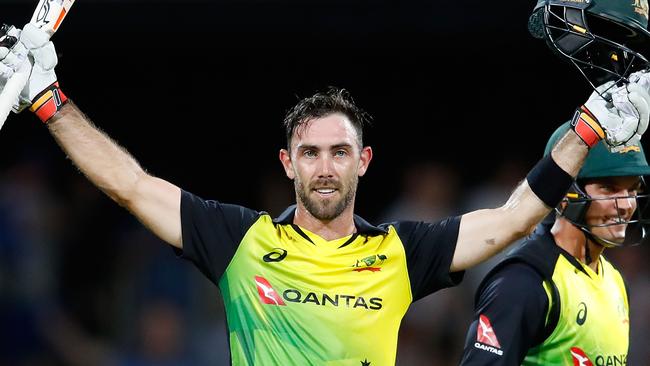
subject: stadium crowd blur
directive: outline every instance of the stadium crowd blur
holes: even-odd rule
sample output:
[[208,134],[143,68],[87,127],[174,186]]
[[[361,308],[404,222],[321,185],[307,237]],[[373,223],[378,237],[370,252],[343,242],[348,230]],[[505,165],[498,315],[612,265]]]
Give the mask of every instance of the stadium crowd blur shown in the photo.
[[[495,3],[481,1],[445,2],[395,0],[355,1],[332,0],[303,2],[273,0],[161,1],[153,8],[148,0],[79,1],[54,40],[61,55],[57,70],[63,89],[103,129],[127,148],[149,171],[207,199],[216,199],[278,214],[293,200],[293,187],[282,171],[276,155],[282,143],[281,117],[296,100],[328,85],[349,88],[357,103],[376,117],[367,139],[376,154],[358,189],[357,213],[374,223],[400,219],[432,220],[502,203],[541,155],[547,138],[590,93],[585,81],[528,35],[525,24],[534,1],[507,3],[511,16]],[[215,366],[229,363],[223,307],[216,287],[91,184],[75,170],[35,118],[24,114],[10,117],[0,134],[0,366]],[[398,350],[398,366],[457,365],[473,307],[474,289],[497,258],[467,272],[462,285],[436,293],[413,304],[402,325]],[[628,365],[650,366],[650,245],[606,251],[627,279],[631,303],[631,347]],[[33,1],[10,0],[3,4],[3,21],[19,25],[33,9]],[[171,48],[182,44],[186,56]]]
[[[0,343],[0,365],[23,366],[212,366],[229,364],[223,310],[217,289],[191,265],[176,258],[172,250],[151,234],[138,222],[105,197],[79,174],[55,175],[52,171],[61,165],[31,152],[0,168],[0,319],[2,339]],[[528,168],[522,160],[501,161],[489,180],[469,187],[460,184],[459,168],[441,161],[420,161],[405,165],[401,174],[403,182],[388,206],[371,219],[376,222],[402,218],[417,220],[432,220],[482,207],[492,207],[503,202]],[[398,353],[398,365],[457,365],[471,315],[474,289],[495,258],[467,273],[462,285],[426,297],[412,306],[402,325]],[[649,365],[650,355],[646,340],[650,338],[650,273],[647,264],[650,245],[608,251],[606,255],[619,265],[628,282],[631,301],[631,348],[628,365]],[[277,174],[270,171],[259,176],[262,188],[249,202],[277,215],[292,200],[290,183],[277,168]],[[52,185],[54,175],[60,180]]]

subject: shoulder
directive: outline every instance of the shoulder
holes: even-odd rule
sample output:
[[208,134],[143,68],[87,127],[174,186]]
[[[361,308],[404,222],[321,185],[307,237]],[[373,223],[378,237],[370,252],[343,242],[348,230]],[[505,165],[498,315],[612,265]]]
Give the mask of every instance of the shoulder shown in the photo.
[[549,233],[538,233],[528,238],[518,247],[504,257],[484,278],[477,291],[477,299],[485,293],[489,293],[493,296],[497,294],[512,294],[515,298],[518,293],[524,294],[533,293],[535,297],[542,295],[546,298],[543,282],[552,280],[554,268],[561,251],[555,244]]
[[553,275],[558,257],[562,254],[562,250],[556,244],[551,234],[547,231],[538,231],[529,237],[520,245],[506,255],[493,269],[491,273],[498,271],[502,268],[518,263],[525,264],[531,269],[535,270],[543,279],[551,279]]
[[545,279],[540,273],[529,264],[519,261],[512,261],[488,273],[479,289],[479,293],[486,294],[488,293],[492,296],[512,295],[513,296],[524,296],[530,293],[544,294],[543,283]]
[[461,216],[450,216],[435,222],[413,221],[395,221],[378,225],[379,228],[389,231],[393,228],[399,237],[405,239],[414,239],[432,235],[444,235],[446,233],[450,233],[456,236],[460,226]]
[[181,193],[181,212],[202,210],[203,211],[209,211],[216,212],[236,218],[257,218],[263,215],[268,215],[267,212],[254,210],[241,205],[219,202],[221,201],[204,199],[201,197],[190,192],[182,190]]

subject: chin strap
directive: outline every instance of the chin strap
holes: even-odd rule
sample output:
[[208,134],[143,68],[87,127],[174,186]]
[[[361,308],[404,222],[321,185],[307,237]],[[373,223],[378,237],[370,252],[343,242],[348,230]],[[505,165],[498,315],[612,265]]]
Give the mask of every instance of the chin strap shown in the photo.
[[590,265],[592,261],[589,244],[589,236],[593,236],[585,232],[585,258],[587,265]]

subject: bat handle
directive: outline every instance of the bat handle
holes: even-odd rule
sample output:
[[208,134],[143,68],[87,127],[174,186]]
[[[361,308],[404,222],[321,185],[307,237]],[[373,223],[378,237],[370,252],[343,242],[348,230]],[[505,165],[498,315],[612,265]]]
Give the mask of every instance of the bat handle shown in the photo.
[[1,129],[13,106],[18,100],[19,95],[24,88],[28,81],[32,67],[31,60],[28,59],[14,74],[7,82],[0,94],[0,127]]

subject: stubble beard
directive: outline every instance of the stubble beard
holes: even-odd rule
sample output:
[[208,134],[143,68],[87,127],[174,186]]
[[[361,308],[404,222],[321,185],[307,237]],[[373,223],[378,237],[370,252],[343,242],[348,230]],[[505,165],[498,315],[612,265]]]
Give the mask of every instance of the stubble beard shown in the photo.
[[335,186],[343,196],[338,199],[314,199],[310,197],[311,188],[306,188],[303,182],[297,176],[294,182],[295,191],[299,201],[314,218],[324,221],[330,221],[341,215],[345,209],[351,205],[354,200],[358,183],[358,177],[354,176],[342,185],[335,182],[332,186]]

